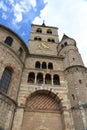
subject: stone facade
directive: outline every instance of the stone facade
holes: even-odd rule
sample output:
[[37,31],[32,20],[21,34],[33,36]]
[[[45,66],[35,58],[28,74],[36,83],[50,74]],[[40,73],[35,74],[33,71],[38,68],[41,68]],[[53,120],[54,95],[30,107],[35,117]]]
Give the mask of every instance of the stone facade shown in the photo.
[[0,130],[86,130],[87,128],[87,69],[84,65],[80,54],[76,45],[76,41],[68,36],[64,35],[61,41],[59,41],[58,34],[58,28],[49,26],[47,26],[43,23],[42,25],[38,25],[32,24],[32,26],[29,43],[28,48],[22,39],[14,32],[8,28],[0,24]]

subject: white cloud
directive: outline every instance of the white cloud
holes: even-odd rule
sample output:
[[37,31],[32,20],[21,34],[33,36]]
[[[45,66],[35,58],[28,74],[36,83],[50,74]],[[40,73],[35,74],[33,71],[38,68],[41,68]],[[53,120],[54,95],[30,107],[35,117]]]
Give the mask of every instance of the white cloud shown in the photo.
[[87,60],[84,60],[85,59],[87,59],[87,35],[86,37],[87,31],[87,2],[83,0],[60,0],[62,1],[58,0],[53,1],[51,0],[45,0],[45,2],[49,2],[48,3],[45,8],[41,11],[41,15],[39,16],[42,18],[36,17],[35,20],[32,22],[38,24],[42,24],[42,21],[44,18],[46,25],[55,26],[59,28],[59,33],[60,41],[63,34],[64,33],[69,36],[75,39],[80,52],[87,67]]
[[30,1],[31,4],[34,8],[36,5],[36,0],[27,0]]
[[9,0],[9,1],[11,5],[14,4],[14,0]]
[[[35,8],[36,4],[36,0],[5,0],[10,3],[8,4],[11,5],[11,10],[9,11],[13,11],[13,15],[14,17],[12,21],[13,21],[13,24],[18,24],[16,23],[22,22],[23,18],[23,15],[28,13],[31,9],[31,7]],[[1,6],[2,4],[1,8],[5,8],[3,5],[4,5],[3,1],[1,4]],[[4,10],[6,9],[2,9]]]
[[2,0],[1,2],[0,0],[0,9],[4,10],[2,11],[7,11],[7,7]]
[[2,15],[2,19],[6,20],[8,18],[6,14],[3,12]]

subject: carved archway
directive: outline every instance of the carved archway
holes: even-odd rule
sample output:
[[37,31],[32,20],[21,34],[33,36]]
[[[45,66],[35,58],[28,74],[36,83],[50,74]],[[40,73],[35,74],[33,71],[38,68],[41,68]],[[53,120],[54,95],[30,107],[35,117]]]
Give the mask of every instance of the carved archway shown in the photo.
[[35,91],[35,92],[30,94],[30,95],[27,99],[24,113],[23,122],[22,130],[26,129],[31,130],[56,130],[60,129],[58,130],[63,130],[63,126],[62,113],[62,106],[61,99],[59,99],[59,97],[55,94],[50,91],[46,90],[38,90],[40,91]]

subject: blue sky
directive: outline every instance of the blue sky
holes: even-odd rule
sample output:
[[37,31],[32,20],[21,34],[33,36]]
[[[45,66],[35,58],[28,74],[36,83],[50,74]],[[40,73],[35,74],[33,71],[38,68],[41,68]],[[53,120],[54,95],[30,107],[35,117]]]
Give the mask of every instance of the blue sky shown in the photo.
[[0,24],[2,24],[10,28],[14,31],[24,40],[26,44],[28,44],[29,36],[31,29],[31,25],[32,23],[37,24],[42,24],[43,20],[45,20],[45,24],[50,26],[54,26],[59,28],[58,32],[59,36],[59,39],[60,41],[64,33],[70,37],[74,38],[75,39],[77,43],[77,47],[78,47],[83,59],[86,66],[87,66],[87,0],[0,0]]
[[44,9],[46,5],[47,4],[43,1],[45,0],[0,0],[0,23],[5,25],[6,26],[7,26],[13,30],[18,34],[19,34],[20,38],[21,36],[22,38],[25,42],[27,44],[29,37],[31,26],[32,23],[35,18],[36,17],[40,17],[40,11]]

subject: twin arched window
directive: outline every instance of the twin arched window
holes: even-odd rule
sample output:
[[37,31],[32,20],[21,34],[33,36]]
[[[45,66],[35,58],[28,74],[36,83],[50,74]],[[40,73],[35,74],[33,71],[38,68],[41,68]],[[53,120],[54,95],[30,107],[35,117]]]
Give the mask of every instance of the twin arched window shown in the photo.
[[61,48],[63,48],[68,45],[67,42],[64,42],[64,44],[61,44]]
[[[40,68],[45,69],[47,69],[47,63],[46,62],[42,62],[42,66],[38,60],[35,64],[35,68],[39,68],[40,70]],[[48,69],[53,69],[53,65],[50,61],[48,64]]]
[[36,32],[41,33],[42,33],[42,29],[40,28],[39,27],[36,31]]
[[12,78],[12,68],[6,67],[2,75],[0,82],[0,90],[5,93],[7,93],[9,86],[10,83]]
[[35,37],[34,40],[41,41],[42,40],[41,37]]
[[[42,29],[41,28],[37,28],[36,32],[41,33],[42,33]],[[52,30],[50,29],[48,29],[47,32],[47,34],[52,34]]]
[[52,33],[51,29],[48,29],[47,32],[48,34],[52,34]]
[[49,42],[53,42],[54,44],[55,40],[53,38],[49,38],[48,41]]
[[[36,77],[36,83],[39,84],[43,84],[44,81],[45,80],[45,84],[51,84],[52,82],[52,78],[51,74],[47,74],[46,73],[45,78],[44,80],[43,78],[43,73],[38,73]],[[30,72],[28,76],[28,83],[35,83],[35,76],[34,72]],[[60,85],[60,79],[58,75],[56,74],[54,74],[53,77],[53,84],[56,85]]]
[[13,41],[13,40],[9,35],[7,38],[6,36],[5,43],[10,46],[11,46]]

